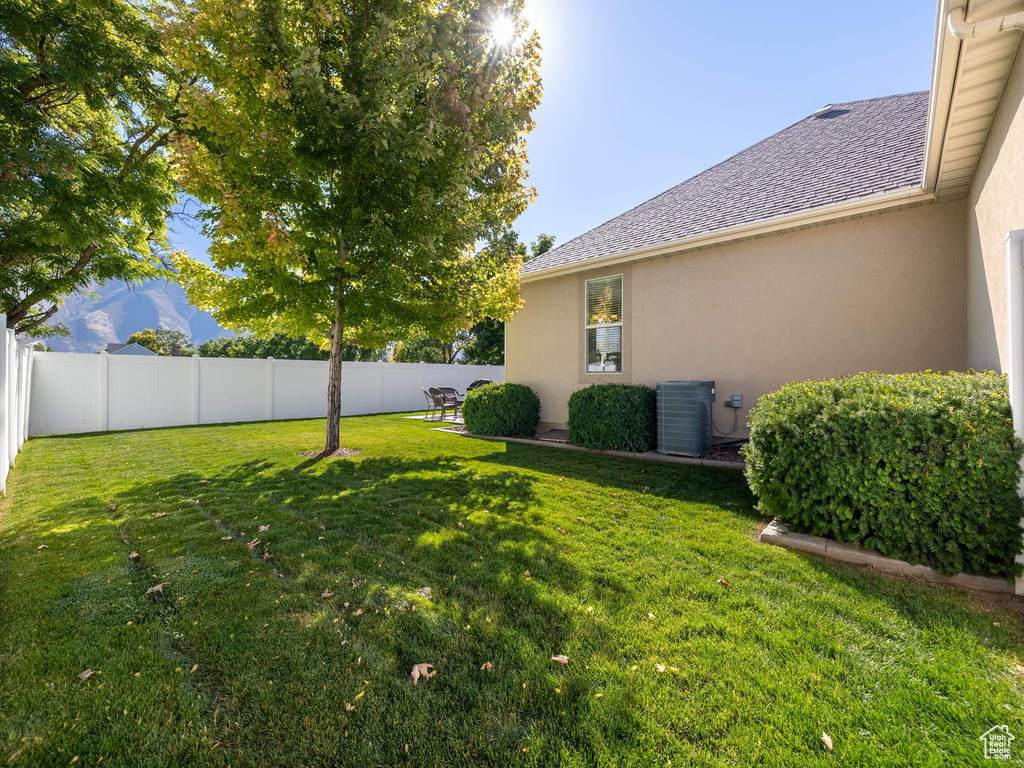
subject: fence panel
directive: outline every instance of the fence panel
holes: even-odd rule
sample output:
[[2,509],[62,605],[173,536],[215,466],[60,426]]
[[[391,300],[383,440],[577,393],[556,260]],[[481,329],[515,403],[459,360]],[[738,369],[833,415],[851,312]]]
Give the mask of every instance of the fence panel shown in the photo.
[[[327,361],[316,361],[192,358],[46,352],[25,355],[32,377],[24,376],[27,400],[23,404],[28,434],[39,435],[183,425],[299,418],[322,418],[326,415]],[[477,377],[504,381],[503,366],[436,365],[368,362],[345,362],[342,379],[342,414],[351,415],[419,410],[425,406],[420,387],[453,386],[462,391]]]
[[34,350],[27,342],[15,340],[14,330],[6,330],[6,315],[0,312],[0,494],[5,494],[9,470],[15,465],[15,458],[22,448],[28,432],[29,402],[34,364]]

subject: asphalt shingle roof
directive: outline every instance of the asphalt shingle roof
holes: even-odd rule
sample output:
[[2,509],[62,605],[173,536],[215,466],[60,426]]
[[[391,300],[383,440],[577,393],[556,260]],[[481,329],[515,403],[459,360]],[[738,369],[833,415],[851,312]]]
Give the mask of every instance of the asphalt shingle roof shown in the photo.
[[828,115],[806,118],[655,197],[525,264],[523,274],[580,262],[599,257],[788,214],[919,185],[922,179],[929,92],[924,91],[833,105]]

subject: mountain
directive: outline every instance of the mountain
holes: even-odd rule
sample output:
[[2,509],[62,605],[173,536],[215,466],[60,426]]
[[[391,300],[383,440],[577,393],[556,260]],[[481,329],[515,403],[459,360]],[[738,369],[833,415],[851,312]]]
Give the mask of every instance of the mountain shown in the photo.
[[223,335],[234,335],[221,327],[209,313],[201,311],[190,304],[181,286],[172,282],[157,280],[132,286],[122,283],[92,284],[86,292],[68,297],[53,319],[54,323],[64,324],[72,332],[70,337],[46,339],[47,344],[56,351],[83,352],[92,353],[104,348],[108,342],[125,342],[130,335],[145,328],[167,328],[181,331],[189,336],[195,344]]

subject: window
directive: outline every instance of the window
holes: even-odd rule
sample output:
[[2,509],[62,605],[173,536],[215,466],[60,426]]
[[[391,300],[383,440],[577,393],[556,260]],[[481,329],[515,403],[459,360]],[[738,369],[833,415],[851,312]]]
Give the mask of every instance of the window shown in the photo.
[[622,274],[586,281],[586,314],[585,323],[586,335],[587,373],[622,373]]

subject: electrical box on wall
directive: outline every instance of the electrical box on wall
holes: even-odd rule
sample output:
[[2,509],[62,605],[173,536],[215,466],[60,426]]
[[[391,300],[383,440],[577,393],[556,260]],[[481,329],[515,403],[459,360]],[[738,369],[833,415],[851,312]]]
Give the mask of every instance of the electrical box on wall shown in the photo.
[[743,398],[742,394],[734,394],[722,404],[726,407],[735,408],[739,409],[743,407]]

